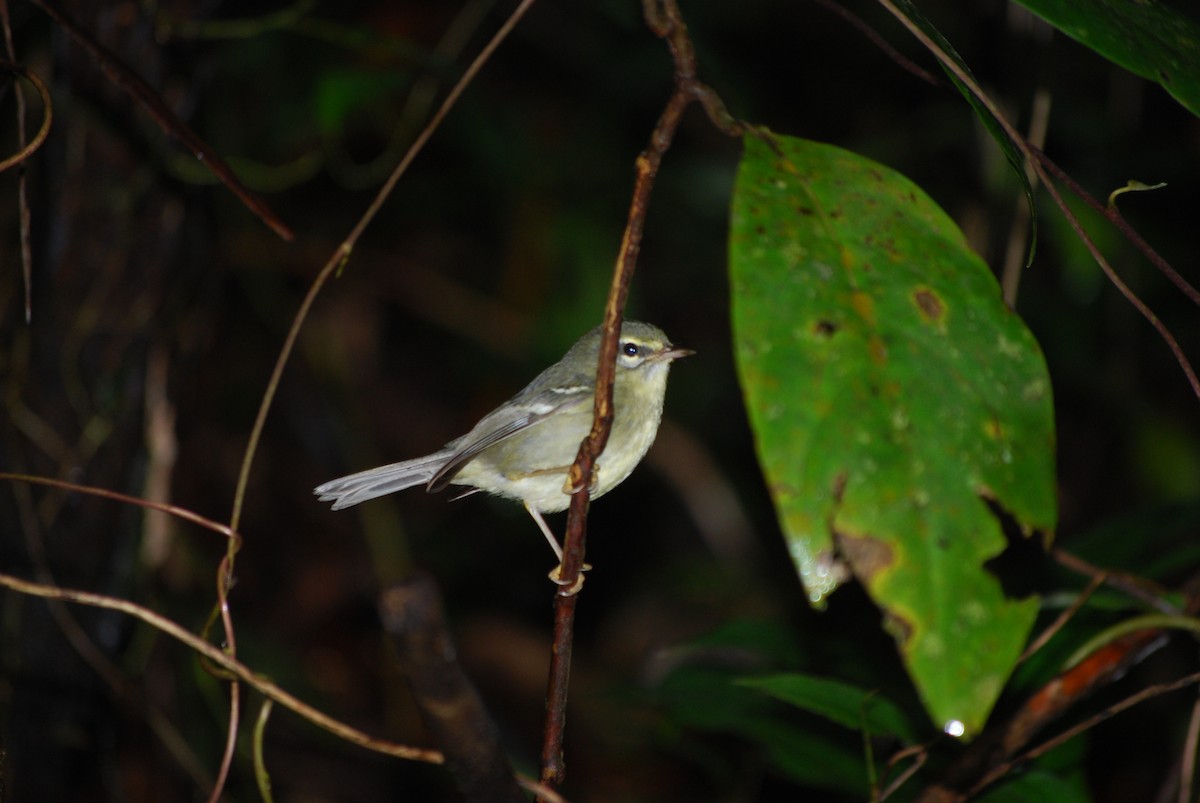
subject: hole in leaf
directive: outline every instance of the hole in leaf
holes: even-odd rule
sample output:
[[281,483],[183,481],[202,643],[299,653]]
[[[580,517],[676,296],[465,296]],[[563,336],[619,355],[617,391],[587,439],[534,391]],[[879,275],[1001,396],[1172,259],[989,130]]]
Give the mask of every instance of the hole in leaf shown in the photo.
[[1006,595],[1014,599],[1022,599],[1052,587],[1051,575],[1053,568],[1046,558],[1046,546],[1043,534],[1037,533],[1030,537],[1008,511],[984,494],[990,511],[999,521],[1006,540],[1006,547],[1002,552],[984,563],[984,567],[998,579]]

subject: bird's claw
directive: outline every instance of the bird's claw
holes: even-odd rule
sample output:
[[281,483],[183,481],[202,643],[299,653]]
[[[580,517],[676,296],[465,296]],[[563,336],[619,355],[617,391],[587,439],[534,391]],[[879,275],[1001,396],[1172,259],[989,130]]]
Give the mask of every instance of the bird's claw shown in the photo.
[[582,566],[581,570],[574,581],[570,583],[563,579],[562,574],[563,567],[561,563],[549,572],[548,576],[550,580],[561,587],[559,594],[562,596],[572,596],[576,594],[581,590],[585,578],[583,573],[592,569],[591,565],[586,563]]
[[[587,487],[590,496],[594,496],[598,484],[597,480],[600,466],[597,462],[593,467],[590,480]],[[583,485],[574,485],[569,474],[563,486],[562,492],[567,495],[573,495],[578,493],[583,490]]]

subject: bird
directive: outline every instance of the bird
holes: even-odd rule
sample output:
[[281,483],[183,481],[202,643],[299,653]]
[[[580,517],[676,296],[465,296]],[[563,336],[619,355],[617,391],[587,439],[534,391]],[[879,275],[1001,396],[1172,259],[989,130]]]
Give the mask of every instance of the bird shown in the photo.
[[[591,429],[602,326],[586,332],[557,363],[547,368],[513,397],[482,418],[470,431],[429,455],[373,468],[324,482],[313,490],[320,501],[331,502],[335,511],[422,484],[431,494],[453,485],[467,488],[457,499],[480,491],[522,503],[562,563],[562,548],[541,514],[564,511],[569,505],[571,491],[566,477],[582,442]],[[609,439],[595,466],[590,487],[591,499],[599,498],[624,481],[644,457],[654,441],[661,421],[669,370],[674,361],[695,352],[674,346],[662,330],[646,322],[624,321],[618,343],[613,386],[613,419]]]

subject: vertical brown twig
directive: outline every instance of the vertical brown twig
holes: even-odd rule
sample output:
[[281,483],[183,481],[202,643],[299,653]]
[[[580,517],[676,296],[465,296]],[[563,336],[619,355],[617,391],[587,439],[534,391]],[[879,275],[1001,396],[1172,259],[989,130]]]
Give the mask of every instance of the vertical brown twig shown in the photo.
[[1178,803],[1186,803],[1193,799],[1193,789],[1195,778],[1197,747],[1200,742],[1200,697],[1192,703],[1192,710],[1181,754],[1178,784]]
[[561,574],[562,585],[555,597],[554,638],[548,684],[541,771],[542,782],[552,788],[559,786],[564,778],[563,742],[578,580],[583,565],[586,537],[586,516],[590,499],[588,489],[595,465],[607,442],[613,418],[612,397],[616,352],[623,311],[640,248],[648,203],[662,158],[670,147],[685,109],[693,101],[700,102],[716,126],[734,135],[740,129],[725,110],[716,94],[697,80],[693,48],[675,0],[643,0],[645,19],[653,33],[666,41],[674,60],[675,88],[651,134],[647,147],[637,157],[634,189],[603,320],[604,333],[598,360],[593,428],[582,443],[568,478],[573,495],[569,509]]
[[[30,323],[32,316],[32,258],[30,209],[29,209],[25,166],[23,160],[18,168],[18,199],[20,236],[24,290],[24,305],[26,324]],[[18,150],[23,151],[27,146],[26,121],[26,104],[24,94],[19,85],[14,79],[14,91],[16,103]],[[9,61],[15,63],[17,59],[13,38],[7,0],[0,0],[0,24],[2,24],[5,50]],[[50,106],[47,98],[45,120],[50,120]]]

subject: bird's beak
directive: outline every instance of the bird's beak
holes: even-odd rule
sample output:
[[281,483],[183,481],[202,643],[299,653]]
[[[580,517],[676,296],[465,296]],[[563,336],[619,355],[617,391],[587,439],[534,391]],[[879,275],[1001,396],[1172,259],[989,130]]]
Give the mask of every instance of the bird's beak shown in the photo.
[[655,360],[669,362],[681,358],[695,354],[694,350],[684,348],[680,348],[669,345],[655,355]]

